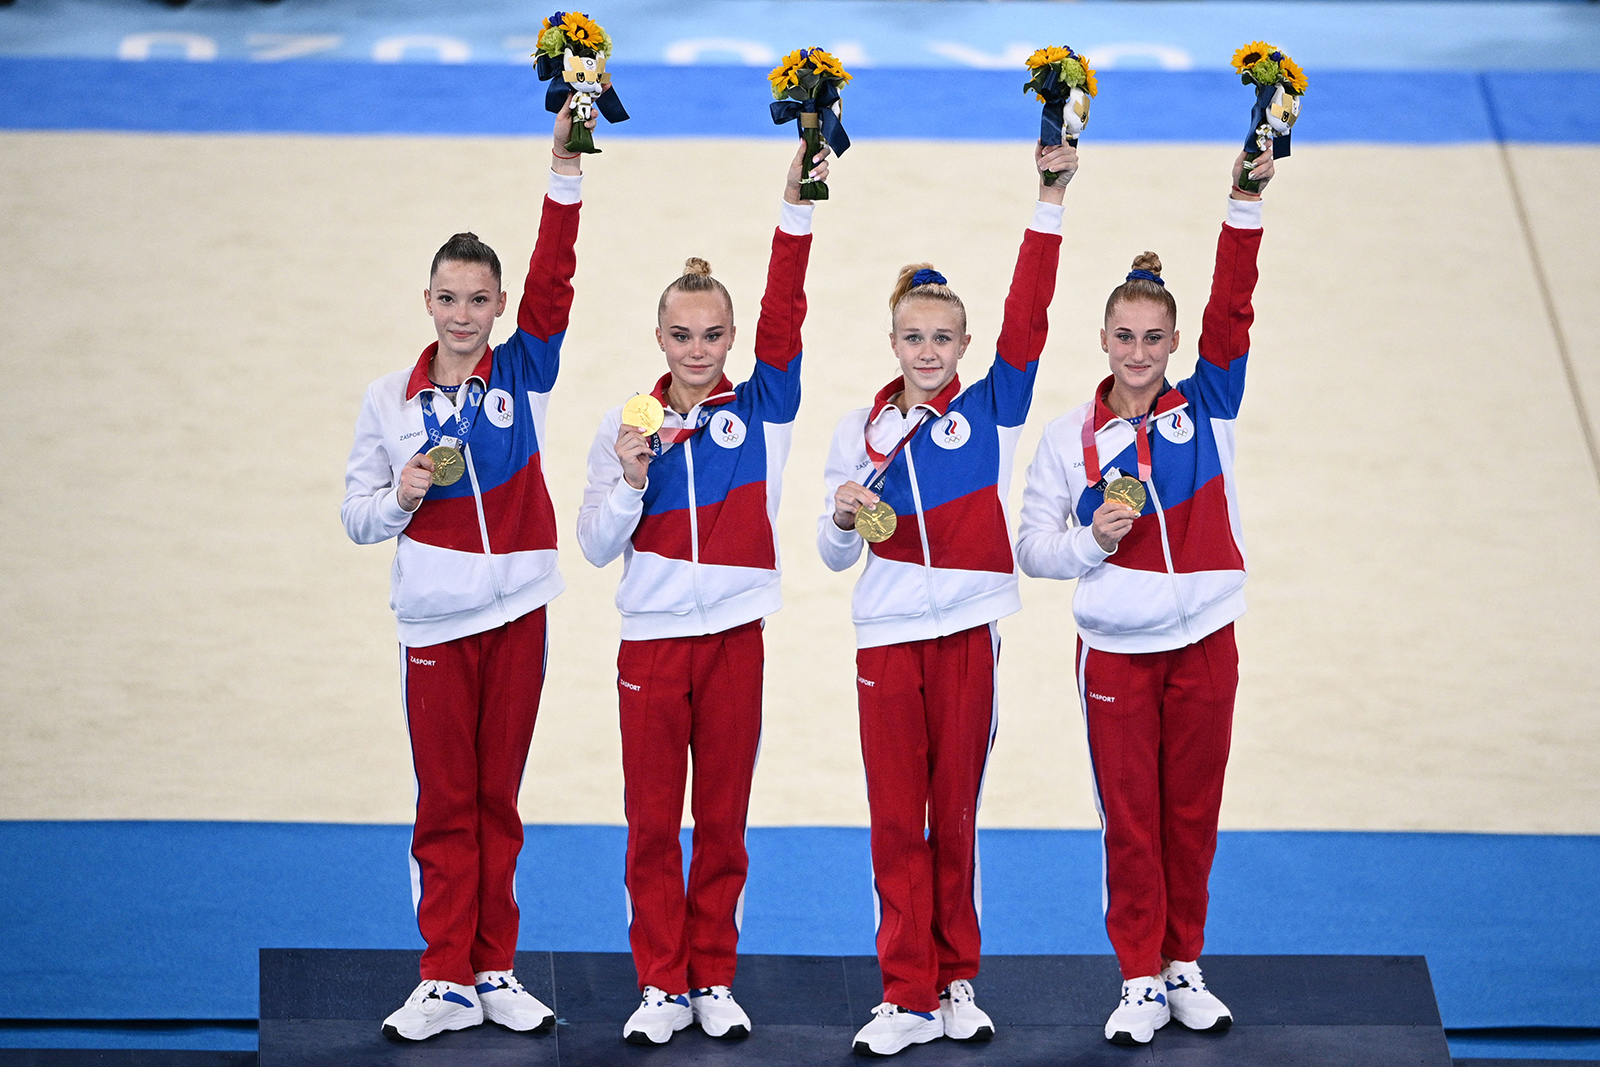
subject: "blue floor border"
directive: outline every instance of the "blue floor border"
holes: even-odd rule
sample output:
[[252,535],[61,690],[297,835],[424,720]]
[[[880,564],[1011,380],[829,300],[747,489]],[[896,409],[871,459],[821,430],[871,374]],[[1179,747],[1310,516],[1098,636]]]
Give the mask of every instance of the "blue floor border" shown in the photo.
[[[0,57],[0,129],[168,132],[521,136],[548,131],[550,119],[541,106],[543,88],[529,69],[513,66],[326,62],[285,64]],[[1317,74],[1295,137],[1298,143],[1452,144],[1496,140],[1536,143],[1585,144],[1600,142],[1600,72],[1374,72],[1324,71]],[[846,125],[853,139],[1026,140],[1037,130],[1038,107],[1023,95],[1015,72],[884,68],[863,70],[846,92]],[[615,127],[603,124],[598,139],[640,137],[792,137],[793,130],[772,126],[766,110],[770,100],[763,71],[748,67],[618,66],[616,85],[633,118]],[[1091,142],[1242,141],[1250,100],[1233,74],[1216,71],[1106,71],[1086,138]]]
[[[9,902],[0,932],[0,986],[13,1016],[199,1020],[254,1018],[257,950],[262,947],[421,948],[410,907],[406,826],[197,822],[0,822],[0,897]],[[1600,1006],[1588,998],[1555,998],[1549,990],[1581,987],[1600,941],[1587,901],[1600,873],[1600,838],[1581,836],[1236,831],[1222,833],[1213,876],[1208,952],[1414,954],[1428,956],[1446,1027],[1600,1027]],[[846,955],[872,952],[873,922],[867,832],[852,828],[755,828],[748,833],[751,862],[741,947],[748,952]],[[1110,951],[1101,920],[1099,840],[1094,831],[987,830],[982,833],[985,950],[994,953],[1101,953]],[[621,871],[626,831],[618,826],[530,826],[518,877],[523,947],[568,951],[627,951]],[[75,976],[74,1011],[34,995],[66,970]]]

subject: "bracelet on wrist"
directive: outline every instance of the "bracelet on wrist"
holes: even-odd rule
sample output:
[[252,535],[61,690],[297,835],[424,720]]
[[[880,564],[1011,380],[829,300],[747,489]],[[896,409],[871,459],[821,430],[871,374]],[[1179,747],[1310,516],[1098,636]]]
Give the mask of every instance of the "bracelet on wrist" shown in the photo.
[[565,160],[568,160],[580,158],[581,153],[564,154],[556,149],[552,148],[552,154],[557,158]]

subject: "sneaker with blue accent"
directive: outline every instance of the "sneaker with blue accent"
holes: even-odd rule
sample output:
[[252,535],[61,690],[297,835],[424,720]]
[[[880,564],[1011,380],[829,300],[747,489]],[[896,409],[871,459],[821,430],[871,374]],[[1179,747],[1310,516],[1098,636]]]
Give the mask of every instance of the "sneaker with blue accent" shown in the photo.
[[516,978],[512,970],[475,972],[476,991],[486,1020],[518,1032],[544,1032],[554,1027],[556,1020],[554,1012],[527,991]]
[[390,1039],[420,1041],[447,1030],[458,1030],[480,1025],[484,1019],[484,1012],[473,987],[440,980],[424,980],[416,988],[401,1007],[384,1020],[382,1033]]
[[751,1031],[750,1018],[734,999],[729,988],[723,984],[699,989],[692,989],[689,995],[694,1018],[704,1033],[713,1038],[738,1039],[748,1037]]
[[1120,1004],[1111,1014],[1105,1026],[1104,1033],[1107,1040],[1120,1045],[1146,1044],[1153,1040],[1154,1032],[1170,1022],[1171,1014],[1165,993],[1165,984],[1161,976],[1148,976],[1123,981]]
[[654,986],[645,986],[640,1007],[632,1014],[624,1027],[624,1039],[629,1043],[658,1045],[667,1043],[675,1033],[688,1027],[695,1019],[687,994],[669,994]]
[[976,1006],[972,984],[966,980],[954,980],[940,995],[940,1013],[945,1037],[958,1041],[987,1041],[994,1036],[994,1026],[989,1016]]
[[1172,1018],[1188,1029],[1219,1033],[1227,1030],[1232,1024],[1231,1013],[1224,1003],[1208,990],[1197,962],[1170,961],[1163,970],[1162,974]]
[[913,1011],[885,1001],[873,1009],[873,1019],[856,1034],[853,1047],[857,1054],[887,1056],[896,1054],[913,1044],[927,1043],[945,1035],[941,1014]]

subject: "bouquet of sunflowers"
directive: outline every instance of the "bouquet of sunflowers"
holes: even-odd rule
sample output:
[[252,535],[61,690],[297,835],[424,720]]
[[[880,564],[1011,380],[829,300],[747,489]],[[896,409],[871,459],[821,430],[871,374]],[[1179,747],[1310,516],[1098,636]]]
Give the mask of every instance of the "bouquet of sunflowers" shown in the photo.
[[[1090,99],[1098,94],[1096,77],[1087,57],[1068,47],[1047,47],[1035,51],[1025,63],[1031,73],[1022,91],[1034,93],[1043,106],[1040,143],[1047,146],[1057,146],[1065,143],[1075,146],[1089,118]],[[1054,172],[1045,171],[1044,178],[1045,185],[1053,185],[1058,175]]]
[[548,83],[545,103],[548,111],[558,113],[564,105],[571,107],[573,121],[566,147],[571,152],[599,153],[587,124],[596,109],[612,123],[624,121],[629,117],[611,86],[611,76],[606,70],[606,61],[612,51],[612,40],[605,30],[583,13],[558,11],[543,21],[535,54],[537,76]]
[[1256,98],[1252,113],[1250,131],[1245,142],[1247,157],[1238,186],[1247,193],[1259,193],[1260,186],[1248,176],[1256,159],[1270,148],[1275,159],[1290,155],[1290,133],[1300,113],[1301,97],[1307,89],[1307,79],[1303,70],[1287,55],[1265,42],[1254,41],[1238,49],[1232,57],[1232,63],[1243,84],[1256,88]]
[[820,48],[793,50],[768,76],[775,102],[770,107],[775,125],[798,119],[800,135],[806,143],[808,179],[801,184],[800,197],[809,200],[827,200],[829,193],[825,182],[809,180],[811,162],[826,141],[836,155],[842,155],[851,144],[841,122],[842,108],[839,91],[852,77],[832,54]]

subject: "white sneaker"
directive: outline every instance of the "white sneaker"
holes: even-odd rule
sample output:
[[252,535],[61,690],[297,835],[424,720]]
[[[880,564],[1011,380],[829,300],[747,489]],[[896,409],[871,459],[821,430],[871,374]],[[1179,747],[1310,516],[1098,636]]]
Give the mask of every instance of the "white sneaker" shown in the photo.
[[385,1019],[381,1030],[387,1038],[420,1041],[446,1030],[458,1030],[480,1025],[484,1019],[484,1013],[473,987],[440,980],[424,980],[419,984],[401,1007]]
[[475,972],[476,989],[485,1019],[515,1031],[528,1032],[543,1032],[555,1026],[555,1013],[540,1001],[527,992],[511,971]]
[[1105,1026],[1104,1033],[1107,1040],[1120,1045],[1146,1044],[1152,1040],[1154,1032],[1167,1024],[1171,1016],[1165,993],[1165,984],[1159,976],[1150,976],[1123,981],[1120,1005],[1111,1014]]
[[718,985],[690,991],[690,1000],[694,1019],[708,1036],[716,1038],[741,1039],[749,1036],[752,1024],[746,1013],[735,1000],[728,986]]
[[976,1006],[971,982],[965,980],[955,980],[949,984],[940,996],[940,1015],[945,1036],[955,1041],[987,1041],[994,1036],[994,1026],[989,1016]]
[[695,1018],[688,997],[684,994],[668,994],[655,986],[646,986],[641,1005],[630,1017],[624,1027],[624,1040],[636,1044],[666,1044],[675,1033],[688,1027]]
[[1166,995],[1173,1019],[1190,1030],[1223,1032],[1232,1024],[1231,1013],[1224,1003],[1208,990],[1197,962],[1170,961],[1164,969],[1161,976],[1166,986]]
[[859,1054],[888,1056],[899,1052],[911,1045],[932,1041],[945,1035],[940,1013],[914,1012],[885,1001],[873,1009],[873,1019],[858,1032],[854,1040],[854,1051]]

